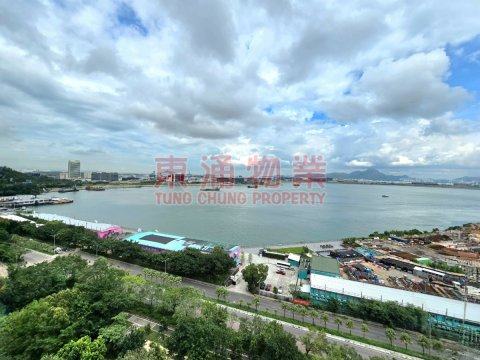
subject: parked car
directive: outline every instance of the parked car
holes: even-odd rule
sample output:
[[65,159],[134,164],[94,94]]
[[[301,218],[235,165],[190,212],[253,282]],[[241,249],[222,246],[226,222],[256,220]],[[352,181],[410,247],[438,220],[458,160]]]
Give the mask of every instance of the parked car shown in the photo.
[[278,288],[278,294],[283,294],[283,287],[281,286],[279,287]]
[[271,284],[267,284],[265,288],[266,291],[271,291],[272,287],[272,285]]
[[286,275],[286,272],[283,270],[277,270],[276,273],[282,275]]
[[263,290],[265,289],[266,285],[264,282],[261,282],[260,285],[260,289]]

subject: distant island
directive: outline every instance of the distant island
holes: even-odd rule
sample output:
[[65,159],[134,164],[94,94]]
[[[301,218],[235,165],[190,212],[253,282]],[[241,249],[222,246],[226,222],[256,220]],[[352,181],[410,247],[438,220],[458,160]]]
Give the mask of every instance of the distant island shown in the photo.
[[386,174],[374,168],[369,168],[365,170],[355,171],[349,173],[339,172],[327,173],[327,182],[347,183],[352,184],[366,184],[389,185],[431,186],[448,187],[471,188],[480,189],[480,177],[464,177],[456,178],[452,180],[440,179],[426,180],[413,178],[407,175],[392,175]]
[[345,180],[361,180],[384,181],[406,181],[411,180],[409,181],[415,180],[407,175],[402,175],[398,176],[385,174],[374,168],[370,168],[362,171],[354,171],[350,173],[336,172],[328,174],[327,175],[328,178],[338,179]]

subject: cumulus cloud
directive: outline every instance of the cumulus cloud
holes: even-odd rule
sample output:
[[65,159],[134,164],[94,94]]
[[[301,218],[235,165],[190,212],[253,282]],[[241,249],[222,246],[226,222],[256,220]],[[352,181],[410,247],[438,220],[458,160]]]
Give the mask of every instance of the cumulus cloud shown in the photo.
[[407,58],[395,60],[390,59],[382,62],[377,66],[367,68],[359,80],[354,83],[351,89],[351,94],[339,98],[330,102],[325,103],[330,115],[335,119],[347,121],[363,120],[367,117],[372,117],[402,119],[407,119],[423,117],[434,117],[442,115],[457,108],[471,97],[466,90],[460,87],[452,87],[444,82],[449,70],[449,60],[444,50],[435,50],[429,53],[417,53]]
[[[460,59],[462,46],[480,34],[480,24],[475,16],[476,5],[469,1],[460,1],[440,7],[432,0],[419,4],[401,1],[348,1],[339,8],[335,2],[249,1],[225,1],[213,0],[188,2],[135,0],[87,2],[31,1],[0,3],[0,129],[2,158],[11,166],[62,168],[70,156],[81,157],[88,168],[149,172],[158,152],[192,157],[229,151],[240,164],[252,152],[273,154],[288,162],[294,153],[321,153],[327,159],[329,170],[375,166],[384,168],[427,167],[473,169],[478,166],[480,135],[478,106],[465,107],[478,102],[477,93],[466,89],[452,67],[447,49],[452,46]],[[468,51],[468,64],[476,64],[475,51]],[[29,155],[31,147],[42,150]]]

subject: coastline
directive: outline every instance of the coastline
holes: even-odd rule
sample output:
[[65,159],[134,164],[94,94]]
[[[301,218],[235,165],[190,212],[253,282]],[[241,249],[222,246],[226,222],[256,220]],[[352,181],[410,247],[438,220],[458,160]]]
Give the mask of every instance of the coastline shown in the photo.
[[[480,190],[480,185],[457,184],[451,185],[444,184],[414,183],[416,184],[408,183],[401,183],[381,182],[373,181],[351,180],[336,180],[334,181],[327,181],[326,184],[330,184],[349,185],[366,185],[389,186],[415,187],[426,188],[458,189],[475,190]],[[123,183],[114,184],[108,183],[110,184],[96,184],[93,186],[99,186],[108,189],[136,188],[151,187],[155,187],[154,183],[147,184],[143,183],[135,183],[121,184]],[[201,183],[187,183],[187,187],[198,187],[202,185]],[[250,184],[232,184],[231,187],[246,187]],[[52,188],[45,193],[57,192],[62,188]],[[92,186],[87,184],[78,187],[78,190],[86,190],[85,186]],[[158,187],[164,188],[169,186],[167,184],[163,184]],[[287,184],[292,183],[291,181],[283,181],[282,184]],[[257,188],[260,190],[267,187],[261,185]],[[179,184],[174,186],[180,186]]]
[[[256,254],[262,249],[267,248],[286,248],[293,247],[306,246],[314,251],[328,251],[336,249],[343,249],[342,240],[329,240],[331,241],[315,242],[307,242],[287,244],[269,244],[268,246],[260,247],[261,246],[255,247],[247,247],[243,248],[244,252]],[[330,248],[323,248],[320,246],[328,244],[334,246]]]

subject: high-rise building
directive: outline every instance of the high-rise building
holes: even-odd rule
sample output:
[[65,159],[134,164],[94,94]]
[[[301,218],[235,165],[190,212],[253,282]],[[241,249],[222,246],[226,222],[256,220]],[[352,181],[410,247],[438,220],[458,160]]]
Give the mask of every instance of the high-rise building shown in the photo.
[[78,160],[69,160],[68,163],[68,178],[71,179],[78,179],[81,177],[80,166],[80,161]]

